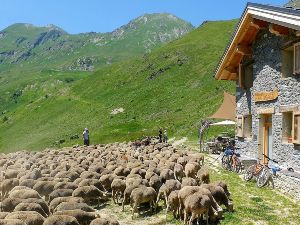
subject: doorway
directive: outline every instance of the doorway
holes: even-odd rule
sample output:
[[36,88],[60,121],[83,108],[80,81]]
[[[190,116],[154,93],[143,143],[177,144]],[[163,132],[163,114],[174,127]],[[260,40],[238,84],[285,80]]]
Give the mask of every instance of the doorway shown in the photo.
[[[272,114],[265,114],[264,113],[262,123],[263,121],[263,154],[269,157],[270,158],[272,158],[273,146],[273,142],[272,123]],[[264,164],[268,164],[269,160],[266,157],[262,156],[262,161],[260,161]]]

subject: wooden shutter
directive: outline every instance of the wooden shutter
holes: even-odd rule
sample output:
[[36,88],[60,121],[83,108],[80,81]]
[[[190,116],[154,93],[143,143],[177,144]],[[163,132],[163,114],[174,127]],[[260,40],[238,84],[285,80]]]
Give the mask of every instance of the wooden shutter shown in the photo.
[[300,73],[300,43],[296,43],[295,45],[294,43],[294,75],[299,75]]
[[293,118],[293,143],[298,144],[300,144],[300,112],[296,113],[294,113]]
[[241,114],[240,116],[237,116],[237,124],[236,133],[237,131],[236,135],[237,137],[241,137],[245,136],[243,135],[244,131],[243,133],[244,123],[244,118]]
[[245,70],[243,65],[241,64],[239,64],[239,84],[240,88],[244,90],[245,88]]

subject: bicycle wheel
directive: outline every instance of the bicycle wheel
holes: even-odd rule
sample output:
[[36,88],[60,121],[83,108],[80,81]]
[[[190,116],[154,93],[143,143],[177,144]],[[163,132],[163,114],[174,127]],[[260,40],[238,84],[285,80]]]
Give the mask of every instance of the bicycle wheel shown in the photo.
[[225,155],[224,154],[221,161],[222,163],[222,167],[225,169],[227,169],[227,156]]
[[244,177],[245,182],[246,181],[250,181],[253,177],[253,173],[255,170],[255,166],[257,165],[252,165],[249,167],[248,168],[245,172]]
[[271,175],[267,168],[264,168],[260,175],[258,176],[256,184],[258,185],[256,186],[260,188],[263,187],[267,184],[269,180]]

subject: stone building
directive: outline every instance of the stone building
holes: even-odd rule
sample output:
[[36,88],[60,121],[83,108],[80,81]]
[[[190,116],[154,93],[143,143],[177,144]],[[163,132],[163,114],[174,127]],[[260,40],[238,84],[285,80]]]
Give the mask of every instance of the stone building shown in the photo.
[[[259,160],[264,164],[271,163],[268,158],[277,160],[280,166],[286,168],[291,167],[296,171],[300,171],[300,11],[289,8],[285,8],[249,3],[246,8],[239,22],[231,40],[222,57],[217,68],[215,76],[216,80],[231,80],[236,82],[236,119],[237,123],[236,132],[237,139],[236,143],[241,149],[242,155]],[[294,172],[282,171],[275,183],[279,186],[285,185],[286,190],[300,199],[300,173]]]

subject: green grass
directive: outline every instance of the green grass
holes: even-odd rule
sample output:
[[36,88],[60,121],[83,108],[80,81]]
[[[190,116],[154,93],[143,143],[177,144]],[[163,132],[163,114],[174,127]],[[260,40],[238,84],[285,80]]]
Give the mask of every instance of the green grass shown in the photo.
[[[215,67],[237,22],[229,21],[209,22],[180,39],[172,42],[146,55],[108,66],[103,67],[94,73],[80,72],[63,72],[52,70],[44,70],[37,72],[30,76],[26,74],[18,80],[18,76],[14,76],[15,82],[6,83],[6,79],[2,79],[4,89],[1,90],[4,104],[0,105],[0,111],[4,112],[0,119],[0,122],[5,115],[9,120],[0,123],[0,130],[1,134],[0,145],[0,151],[14,151],[23,149],[32,150],[40,150],[47,147],[59,147],[81,143],[81,140],[70,140],[71,136],[77,134],[81,136],[82,128],[87,127],[91,130],[91,143],[107,143],[117,141],[133,140],[144,135],[156,135],[158,127],[165,127],[170,137],[188,137],[191,142],[197,140],[200,121],[214,112],[222,102],[223,91],[234,92],[234,82],[216,82],[213,77]],[[115,115],[111,115],[111,110],[123,107],[125,112]],[[22,95],[12,100],[12,94],[16,91],[22,90]],[[55,142],[62,139],[66,141],[60,146],[56,146]],[[222,129],[213,129],[211,134],[219,133]]]

